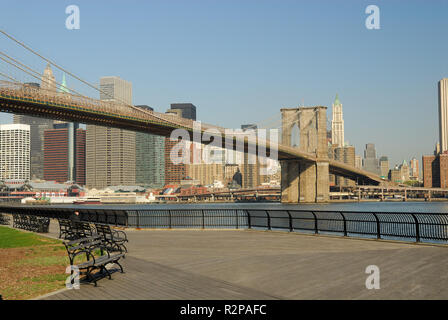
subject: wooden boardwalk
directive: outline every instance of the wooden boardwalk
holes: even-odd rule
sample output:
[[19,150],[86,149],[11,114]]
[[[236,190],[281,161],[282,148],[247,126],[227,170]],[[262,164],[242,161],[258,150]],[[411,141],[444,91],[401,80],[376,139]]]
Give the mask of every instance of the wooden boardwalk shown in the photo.
[[[224,299],[414,299],[448,299],[448,274],[445,269],[448,264],[448,247],[420,245],[357,239],[293,234],[278,232],[223,230],[128,230],[129,252],[124,262],[125,273],[114,272],[111,280],[105,278],[98,281],[98,287],[84,283],[79,290],[64,290],[40,298],[44,299]],[[380,290],[368,290],[365,286],[367,275],[364,271],[369,264],[380,267]]]

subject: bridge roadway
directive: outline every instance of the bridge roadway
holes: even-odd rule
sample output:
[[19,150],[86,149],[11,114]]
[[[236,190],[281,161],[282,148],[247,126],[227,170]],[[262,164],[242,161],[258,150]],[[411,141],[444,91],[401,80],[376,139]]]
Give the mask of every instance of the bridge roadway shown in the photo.
[[[102,279],[98,282],[98,287],[83,283],[80,290],[62,290],[43,296],[38,299],[88,299],[190,299],[194,300],[211,299],[410,299],[448,299],[448,274],[444,271],[448,262],[447,247],[439,246],[336,237],[295,234],[281,232],[230,230],[127,230],[129,241],[129,252],[124,262],[125,273],[113,272],[112,280]],[[369,264],[380,267],[380,290],[368,290],[365,286],[367,275],[364,271]],[[57,223],[51,223],[50,236],[57,236]]]
[[[0,111],[21,114],[25,114],[53,119],[120,128],[129,130],[149,133],[169,137],[172,131],[177,128],[187,130],[192,138],[194,133],[193,121],[171,115],[146,110],[133,106],[121,104],[108,101],[103,101],[66,93],[57,93],[20,84],[6,81],[0,81]],[[201,123],[200,133],[202,134],[209,130],[221,133],[221,145],[235,150],[238,141],[243,142],[244,146],[244,152],[249,152],[252,145],[256,151],[259,146],[264,147],[268,155],[273,152],[277,152],[279,160],[292,160],[296,159],[314,162],[319,161],[314,154],[302,151],[296,148],[280,144],[271,144],[269,140],[253,139],[233,136],[231,141],[226,141],[224,133],[226,129],[217,126]],[[329,169],[331,173],[357,180],[361,184],[379,184],[384,181],[378,176],[363,170],[358,169],[338,161],[329,160]]]

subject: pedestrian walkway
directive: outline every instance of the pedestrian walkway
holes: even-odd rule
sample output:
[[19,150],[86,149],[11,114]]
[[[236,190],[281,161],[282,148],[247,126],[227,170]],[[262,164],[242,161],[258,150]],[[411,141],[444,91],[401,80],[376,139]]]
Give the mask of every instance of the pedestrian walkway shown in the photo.
[[[324,299],[448,299],[448,276],[444,269],[448,262],[448,247],[335,237],[294,234],[283,232],[236,230],[128,230],[129,252],[123,261],[125,273],[114,272],[111,280],[105,278],[98,281],[98,287],[84,283],[79,290],[64,290],[42,297],[44,299]],[[377,265],[380,270],[380,290],[368,290],[365,285],[368,275],[365,271],[368,265]],[[57,236],[57,225],[50,225],[50,235]]]

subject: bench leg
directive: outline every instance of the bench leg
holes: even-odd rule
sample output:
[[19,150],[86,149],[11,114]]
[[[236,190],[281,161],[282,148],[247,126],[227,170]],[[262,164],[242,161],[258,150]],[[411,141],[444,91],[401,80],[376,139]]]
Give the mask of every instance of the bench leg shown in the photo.
[[101,270],[105,272],[108,276],[109,280],[111,280],[111,275],[110,273],[105,266],[106,265],[102,266],[101,265]]
[[122,265],[117,261],[119,260],[113,262],[118,265],[120,267],[121,271],[121,273],[124,273]]

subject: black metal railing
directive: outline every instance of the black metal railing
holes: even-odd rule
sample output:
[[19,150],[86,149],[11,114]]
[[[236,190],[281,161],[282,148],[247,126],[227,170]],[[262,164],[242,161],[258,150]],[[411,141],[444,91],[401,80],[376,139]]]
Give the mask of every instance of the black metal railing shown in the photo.
[[349,236],[422,242],[448,242],[448,213],[377,212],[373,212],[321,210],[295,210],[229,209],[154,209],[138,210],[82,209],[19,206],[15,207],[0,207],[0,213],[19,214],[30,214],[43,217],[68,219],[72,216],[74,211],[78,211],[82,221],[137,228],[164,228],[168,229],[181,228],[208,229],[227,228],[238,229],[279,230],[293,232],[299,232],[315,234],[335,234],[343,236]]
[[339,234],[345,236],[357,236],[384,239],[404,240],[420,242],[422,241],[433,242],[448,242],[448,214],[442,213],[421,213],[399,212],[370,212],[348,211],[328,211],[306,210],[257,210],[247,210],[251,223],[248,228],[273,230],[278,229],[293,232],[304,232],[318,234]]

